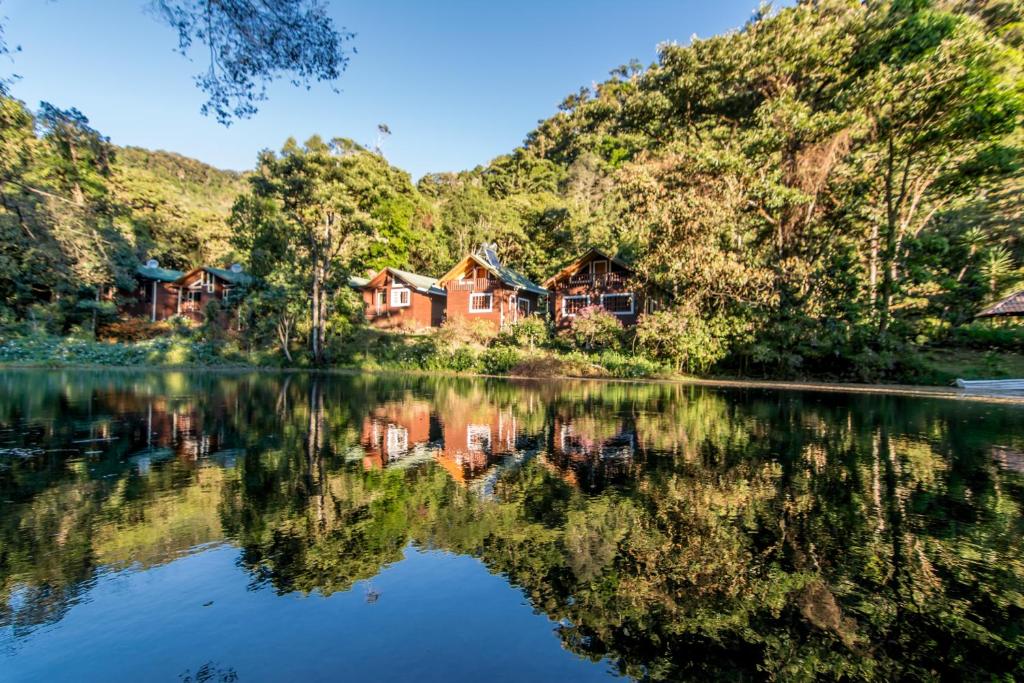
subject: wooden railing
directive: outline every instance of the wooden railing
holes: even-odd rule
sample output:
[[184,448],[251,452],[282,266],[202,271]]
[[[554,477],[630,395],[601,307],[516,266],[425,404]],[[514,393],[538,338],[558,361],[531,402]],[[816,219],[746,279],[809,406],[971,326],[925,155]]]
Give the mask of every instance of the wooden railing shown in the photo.
[[612,288],[625,286],[629,280],[628,276],[617,273],[610,273],[593,275],[588,273],[584,273],[571,276],[567,281],[562,281],[559,288],[571,288],[584,286],[598,288]]
[[446,286],[453,291],[484,291],[490,289],[493,285],[495,280],[483,278],[468,278],[466,279],[449,281]]

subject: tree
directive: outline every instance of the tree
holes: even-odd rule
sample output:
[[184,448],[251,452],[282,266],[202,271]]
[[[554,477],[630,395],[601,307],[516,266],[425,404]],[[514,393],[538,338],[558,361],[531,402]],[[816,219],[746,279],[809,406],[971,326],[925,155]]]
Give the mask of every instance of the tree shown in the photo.
[[380,222],[372,216],[373,207],[388,190],[374,186],[366,169],[373,164],[367,157],[372,155],[348,140],[336,139],[328,143],[315,136],[300,146],[290,139],[279,154],[268,151],[261,153],[256,174],[251,178],[253,198],[271,201],[280,214],[270,220],[248,220],[244,212],[252,206],[251,199],[236,205],[235,223],[250,223],[251,245],[277,244],[277,250],[269,251],[276,256],[282,251],[295,256],[282,262],[295,267],[290,276],[304,278],[308,288],[310,319],[310,350],[315,363],[324,363],[329,310],[328,303],[333,289],[346,286],[342,279],[378,233]]
[[[293,85],[308,88],[315,82],[336,81],[349,63],[349,51],[345,46],[354,38],[354,34],[336,27],[321,0],[149,0],[154,15],[178,32],[178,52],[188,57],[197,43],[205,48],[200,52],[209,59],[205,72],[195,75],[195,84],[209,97],[200,110],[205,115],[213,114],[222,125],[230,125],[234,120],[248,118],[257,113],[257,104],[266,100],[267,85],[281,78],[287,78]],[[9,53],[0,22],[0,58]],[[0,78],[0,96],[5,96],[9,79]]]

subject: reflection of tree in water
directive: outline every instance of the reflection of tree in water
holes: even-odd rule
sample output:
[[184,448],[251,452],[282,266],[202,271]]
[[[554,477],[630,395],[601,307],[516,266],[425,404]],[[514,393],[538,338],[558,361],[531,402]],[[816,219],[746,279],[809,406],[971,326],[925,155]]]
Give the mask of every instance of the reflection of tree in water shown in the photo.
[[[0,472],[1,494],[15,502],[14,513],[1,515],[4,623],[54,621],[91,582],[96,567],[144,556],[154,565],[199,542],[227,536],[241,546],[241,561],[258,585],[325,594],[348,589],[400,558],[407,543],[472,555],[522,588],[534,606],[560,622],[559,635],[568,648],[584,657],[612,659],[623,673],[642,679],[720,678],[964,678],[1019,675],[1022,650],[1022,475],[992,457],[992,444],[1021,448],[1018,415],[1010,409],[916,400],[719,392],[663,385],[539,384],[522,386],[432,379],[289,377],[226,378],[177,391],[203,397],[194,409],[237,455],[229,468],[177,457],[154,463],[144,475],[130,461],[131,448],[115,441],[84,466],[66,466],[60,456],[20,459]],[[423,411],[400,408],[428,402],[439,425],[487,426],[514,460],[528,444],[540,452],[498,472],[489,497],[451,477],[443,467],[363,468],[365,423],[379,405],[396,424]],[[117,431],[117,413],[132,412],[134,390],[124,389],[107,418],[96,401],[37,402],[33,409],[53,418],[48,434],[24,437],[19,448],[69,442],[87,415]],[[0,418],[6,426],[20,418],[17,405],[0,397]]]

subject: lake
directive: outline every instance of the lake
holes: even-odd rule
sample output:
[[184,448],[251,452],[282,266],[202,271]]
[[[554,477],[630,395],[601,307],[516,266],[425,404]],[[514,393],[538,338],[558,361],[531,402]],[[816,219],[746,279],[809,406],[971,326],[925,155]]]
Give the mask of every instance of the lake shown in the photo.
[[930,398],[645,384],[303,374],[10,370],[0,372],[0,681],[151,681],[540,681],[736,679],[983,679],[1024,677],[1024,406]]

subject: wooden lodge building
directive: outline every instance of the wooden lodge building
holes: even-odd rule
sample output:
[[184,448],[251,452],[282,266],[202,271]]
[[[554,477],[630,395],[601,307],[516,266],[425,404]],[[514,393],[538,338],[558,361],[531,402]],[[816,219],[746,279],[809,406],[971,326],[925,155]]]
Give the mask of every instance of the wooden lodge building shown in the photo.
[[447,293],[447,319],[485,320],[498,327],[514,322],[538,312],[548,291],[514,270],[501,264],[492,245],[486,245],[476,252],[465,256],[438,281]]
[[122,307],[123,312],[132,316],[146,317],[152,322],[162,321],[175,316],[180,316],[199,322],[203,321],[205,307],[212,300],[225,301],[235,287],[249,282],[250,278],[237,263],[227,269],[205,266],[199,267],[187,272],[161,268],[155,260],[150,260],[146,265],[138,267],[136,271],[137,290],[126,294],[130,295],[129,302]]
[[440,326],[444,320],[447,294],[436,279],[388,267],[365,281],[354,278],[349,282],[362,293],[367,321],[375,327],[416,329]]
[[587,307],[598,306],[617,316],[624,326],[636,325],[640,314],[650,302],[635,285],[635,270],[619,259],[609,255],[598,249],[592,248],[544,282],[544,287],[550,290],[549,311],[557,329],[568,327],[579,312]]

